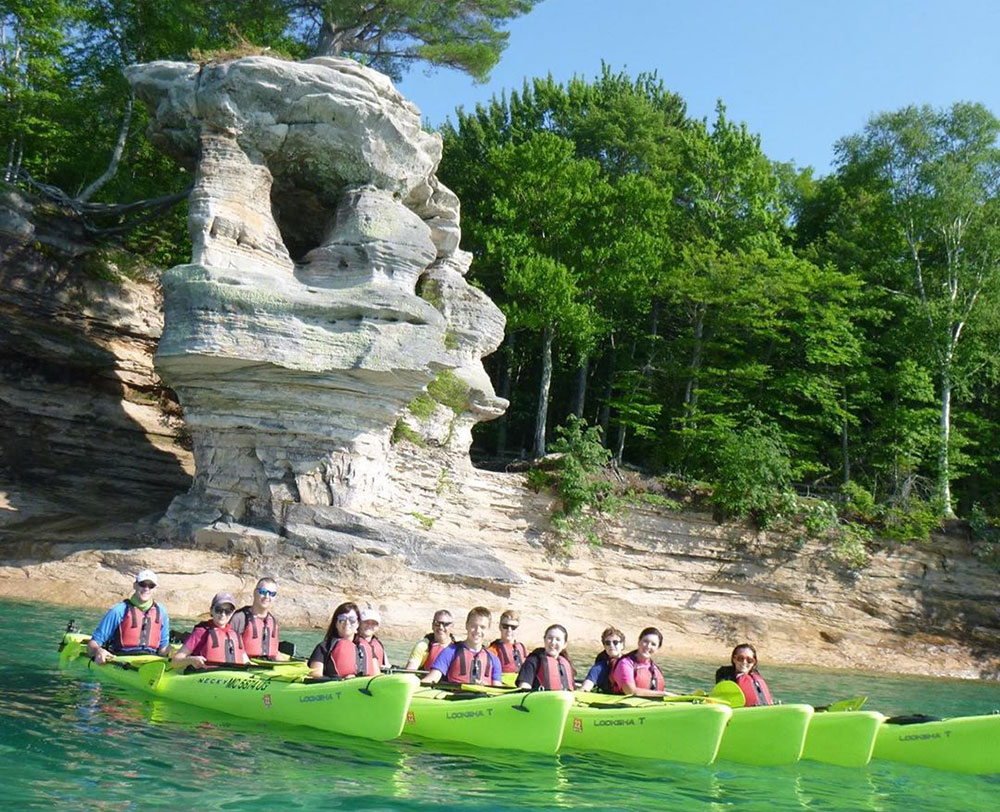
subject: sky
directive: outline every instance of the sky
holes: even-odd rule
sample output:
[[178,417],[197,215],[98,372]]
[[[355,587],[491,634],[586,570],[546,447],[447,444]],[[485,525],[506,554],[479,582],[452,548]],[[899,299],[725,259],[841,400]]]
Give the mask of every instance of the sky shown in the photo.
[[602,60],[617,72],[656,72],[668,89],[684,97],[690,117],[713,119],[717,99],[724,101],[729,119],[746,122],[751,131],[760,134],[764,151],[771,159],[814,167],[818,176],[832,171],[836,140],[861,130],[873,114],[914,104],[946,107],[957,101],[978,101],[1000,116],[1000,0],[547,0],[542,0],[533,11],[509,24],[509,43],[487,84],[477,84],[467,75],[447,69],[429,73],[418,67],[397,84],[400,91],[420,108],[428,125],[439,126],[461,106],[469,110],[506,90],[521,88],[525,79],[551,74],[561,82],[578,75],[591,80],[599,74]]

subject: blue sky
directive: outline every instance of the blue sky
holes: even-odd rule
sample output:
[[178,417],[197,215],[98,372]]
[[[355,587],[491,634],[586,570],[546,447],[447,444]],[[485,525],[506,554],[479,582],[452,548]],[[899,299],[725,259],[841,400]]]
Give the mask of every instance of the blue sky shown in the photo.
[[469,109],[506,89],[522,87],[523,79],[551,74],[559,81],[578,75],[591,79],[599,73],[601,61],[630,74],[655,70],[668,88],[684,97],[692,117],[712,117],[717,98],[725,103],[730,118],[742,121],[762,137],[763,150],[773,159],[814,167],[819,175],[830,171],[835,140],[861,129],[873,113],[913,104],[945,106],[960,100],[981,102],[1000,116],[1000,0],[627,0],[542,0],[530,14],[511,23],[509,45],[488,83],[479,85],[463,74],[443,70],[427,74],[417,67],[397,87],[420,108],[430,125],[440,125],[460,105]]

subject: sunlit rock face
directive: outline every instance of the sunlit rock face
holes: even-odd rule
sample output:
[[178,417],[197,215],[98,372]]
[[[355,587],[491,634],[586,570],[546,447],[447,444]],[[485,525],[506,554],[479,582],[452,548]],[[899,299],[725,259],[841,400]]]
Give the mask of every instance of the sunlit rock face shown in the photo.
[[419,111],[382,75],[346,59],[318,58],[299,63],[257,56],[217,65],[159,62],[131,67],[127,78],[150,111],[152,141],[195,173],[188,215],[193,244],[192,262],[164,274],[165,325],[156,360],[158,371],[179,396],[193,441],[197,477],[190,493],[175,500],[168,515],[174,522],[199,525],[222,518],[248,524],[285,527],[296,504],[360,508],[387,494],[386,453],[393,429],[408,405],[436,379],[447,379],[451,417],[440,444],[467,458],[473,424],[502,415],[507,402],[496,396],[480,360],[502,340],[505,319],[493,303],[465,281],[471,257],[460,250],[459,201],[434,175],[441,156],[441,137],[421,130]]

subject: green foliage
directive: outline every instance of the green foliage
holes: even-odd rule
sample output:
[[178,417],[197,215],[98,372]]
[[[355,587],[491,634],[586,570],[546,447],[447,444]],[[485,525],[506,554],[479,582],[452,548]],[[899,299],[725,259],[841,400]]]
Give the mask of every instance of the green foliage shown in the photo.
[[423,528],[428,530],[432,528],[435,522],[435,519],[416,511],[414,511],[409,514],[418,521]]
[[426,392],[420,392],[406,407],[412,415],[418,419],[425,420],[431,416],[437,407],[437,401]]
[[390,441],[393,445],[403,442],[408,442],[421,448],[426,447],[426,443],[422,436],[412,428],[401,418],[396,422],[391,435]]
[[881,535],[896,540],[906,542],[929,540],[932,531],[941,529],[943,512],[941,503],[935,500],[927,501],[913,494],[898,504],[888,507],[883,513]]
[[799,500],[801,511],[801,520],[809,536],[814,537],[820,537],[837,528],[839,521],[837,509],[833,504],[824,500],[818,499],[814,500]]
[[599,475],[610,461],[610,452],[603,446],[599,429],[588,425],[582,418],[569,415],[564,426],[556,428],[556,438],[551,447],[552,452],[560,455],[555,465],[555,484],[563,504],[562,513],[567,516],[576,516],[586,507],[596,507],[609,491],[609,483]]
[[456,415],[464,412],[468,405],[469,387],[453,371],[445,369],[438,373],[434,379],[427,385],[427,395],[435,401],[451,409]]
[[968,518],[973,553],[978,559],[1000,571],[1000,525],[994,518],[990,517],[977,502],[972,508]]
[[865,526],[851,521],[841,526],[839,532],[834,538],[831,555],[834,561],[849,570],[856,571],[864,568],[870,561],[868,546],[872,541],[873,535],[871,530]]
[[872,523],[878,520],[881,512],[872,494],[857,482],[851,481],[841,485],[841,491],[845,500],[842,511],[849,517],[853,517],[865,523]]

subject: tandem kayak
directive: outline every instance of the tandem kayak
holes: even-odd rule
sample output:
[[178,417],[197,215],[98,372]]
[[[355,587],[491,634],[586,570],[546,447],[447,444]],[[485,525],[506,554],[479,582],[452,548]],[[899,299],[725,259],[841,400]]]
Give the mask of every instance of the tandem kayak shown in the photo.
[[1000,774],[1000,714],[923,721],[926,717],[896,717],[888,720],[878,729],[872,758],[973,774]]
[[868,764],[871,758],[877,734],[886,717],[875,711],[853,711],[826,711],[814,713],[810,720],[801,758],[848,767],[859,767]]
[[307,678],[301,665],[296,663],[222,667],[184,672],[171,670],[166,659],[154,656],[120,656],[104,665],[96,665],[85,653],[86,635],[67,633],[60,648],[60,667],[158,696],[255,720],[307,726],[323,730],[380,741],[396,738],[402,730],[410,700],[418,685],[417,677],[407,674],[392,674],[336,680],[314,680]]
[[717,758],[748,764],[766,766],[790,764],[799,760],[802,754],[810,722],[814,714],[814,707],[803,704],[776,705],[733,708],[730,721],[723,735]]
[[411,698],[403,734],[429,739],[467,744],[479,747],[517,750],[535,753],[553,754],[559,749],[567,714],[573,702],[573,694],[566,691],[525,692],[521,691],[469,691],[420,686]]
[[727,705],[706,703],[667,703],[655,700],[642,700],[589,693],[576,692],[576,701],[567,716],[561,748],[615,753],[630,756],[708,765],[714,760],[732,711]]

